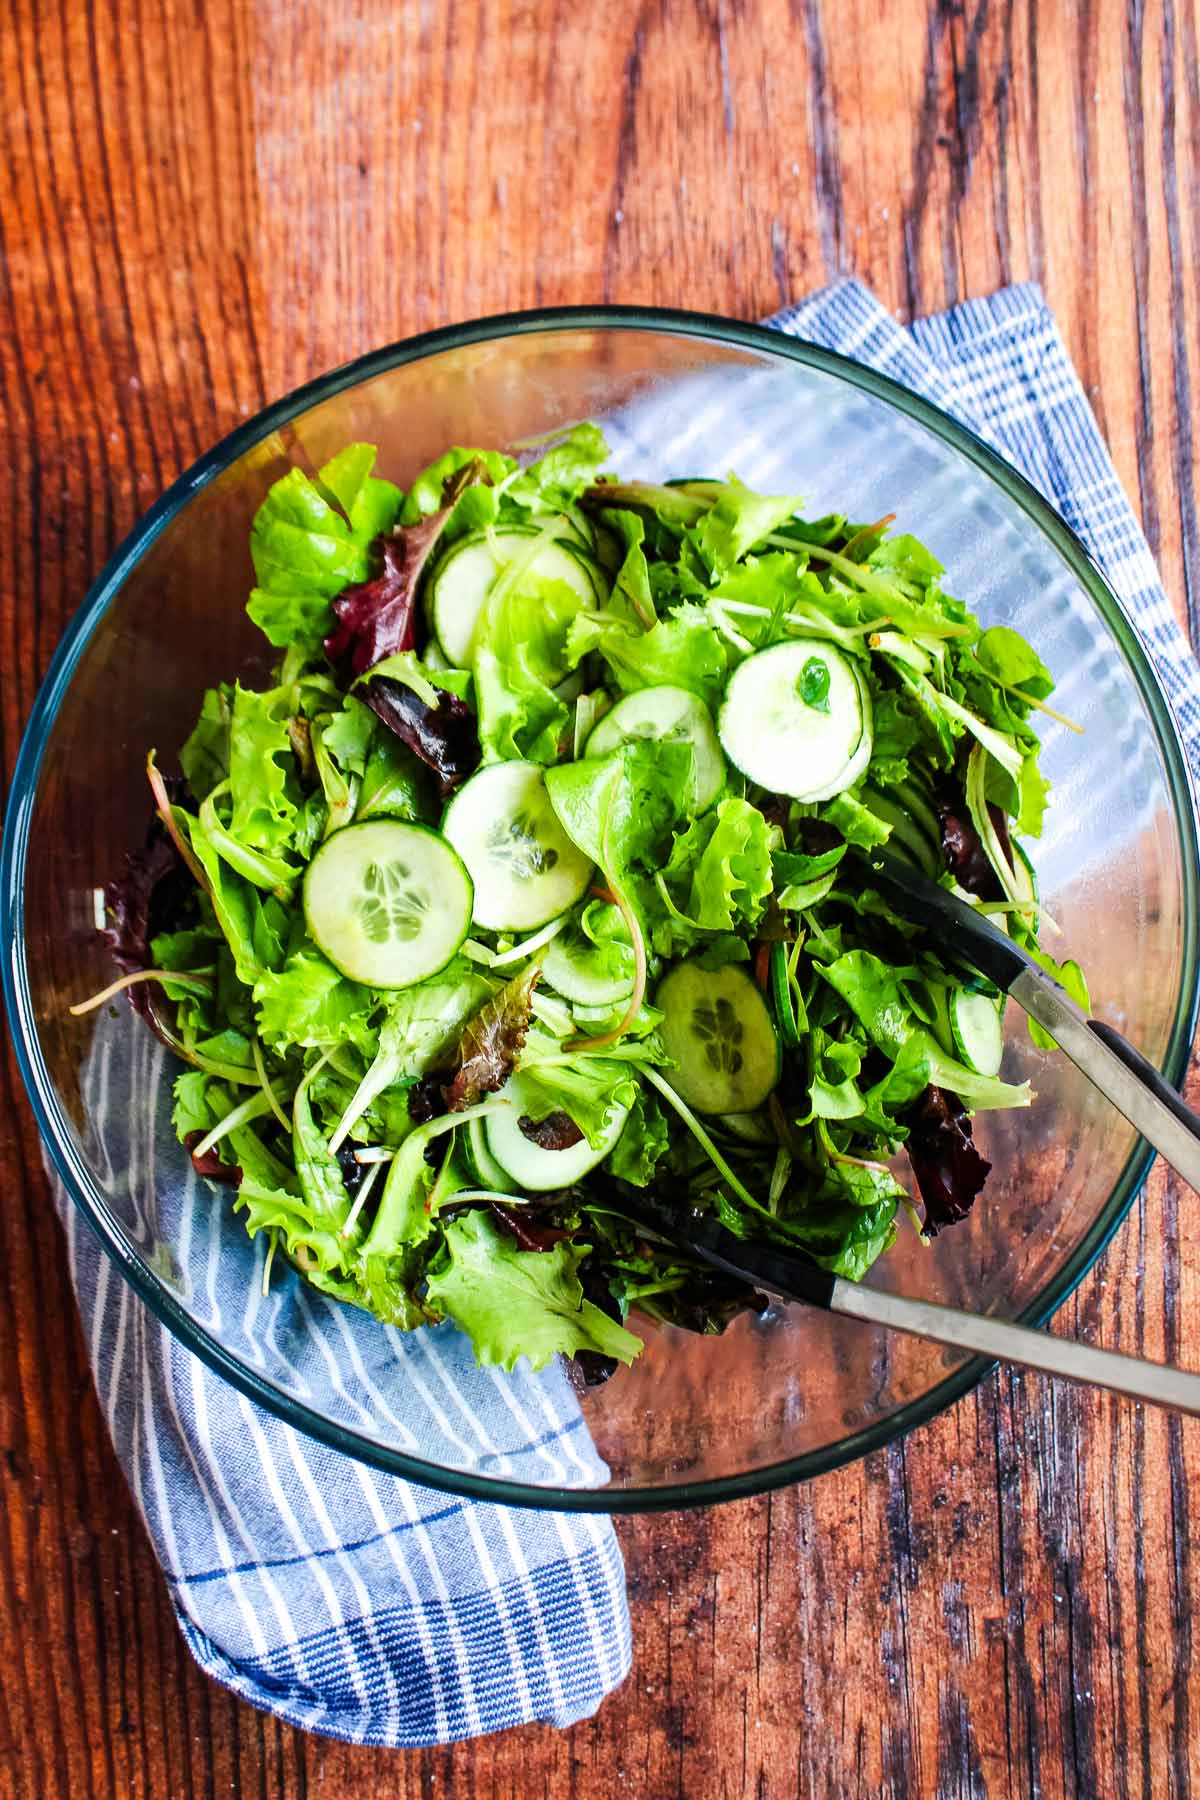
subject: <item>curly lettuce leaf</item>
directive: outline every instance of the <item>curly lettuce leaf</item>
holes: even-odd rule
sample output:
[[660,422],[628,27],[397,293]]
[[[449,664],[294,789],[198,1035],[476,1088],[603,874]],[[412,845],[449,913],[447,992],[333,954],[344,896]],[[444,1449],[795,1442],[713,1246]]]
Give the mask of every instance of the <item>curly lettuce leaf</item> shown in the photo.
[[770,496],[759,494],[732,478],[725,484],[716,502],[693,529],[690,537],[704,560],[713,581],[717,581],[752,549],[793,517],[803,502],[800,496]]
[[640,1090],[631,1067],[622,1060],[583,1056],[554,1064],[523,1061],[520,1075],[525,1114],[536,1123],[558,1113],[565,1113],[595,1150],[603,1147],[606,1127],[617,1106],[632,1107]]
[[322,1233],[341,1234],[350,1211],[351,1204],[341,1166],[314,1121],[306,1080],[301,1080],[294,1097],[292,1145],[297,1177],[302,1195],[309,1209],[310,1222]]
[[653,1179],[658,1165],[667,1152],[669,1145],[667,1120],[655,1097],[640,1082],[636,1087],[632,1106],[619,1138],[605,1164],[614,1177],[639,1187],[647,1186]]
[[662,877],[687,925],[706,932],[748,931],[756,925],[772,892],[772,863],[769,826],[762,813],[741,797],[727,796],[717,807],[695,821],[676,839]]
[[[393,522],[400,500],[399,491],[368,476],[376,452],[369,446],[350,446],[321,471],[315,484],[301,469],[292,469],[272,486],[257,512],[251,529],[251,554],[257,583],[246,610],[273,645],[316,657],[333,621],[329,602],[348,586],[366,581],[370,573],[368,545]],[[350,502],[350,518],[342,508],[343,498]]]
[[290,955],[281,970],[262,973],[252,984],[260,1034],[266,1042],[284,1047],[327,1048],[347,1041],[367,1045],[373,1039],[367,1022],[374,1004],[371,991],[346,978],[314,948],[304,946]]
[[545,1367],[557,1353],[569,1356],[587,1350],[631,1364],[643,1342],[585,1298],[577,1271],[588,1250],[562,1241],[547,1251],[521,1251],[488,1215],[474,1210],[451,1220],[445,1227],[446,1264],[428,1276],[427,1304],[453,1320],[471,1337],[479,1365],[514,1369],[520,1356],[527,1356],[534,1371]]
[[179,752],[179,762],[191,793],[197,802],[203,801],[209,793],[230,775],[230,738],[233,708],[233,691],[227,683],[216,688],[206,691],[196,724]]
[[689,601],[644,631],[629,620],[610,611],[579,612],[571,627],[567,643],[567,661],[574,667],[589,652],[598,651],[609,667],[618,686],[627,692],[658,685],[675,685],[693,692],[713,707],[719,699],[728,670],[725,646],[704,608]]
[[601,429],[591,421],[578,424],[505,486],[505,495],[515,503],[535,512],[559,510],[577,498],[597,477],[610,453]]
[[372,475],[377,457],[376,447],[363,443],[354,443],[347,446],[323,466],[318,477],[318,487],[336,503],[348,522],[352,541],[365,547],[394,524],[402,497],[399,489],[392,483]]
[[[228,829],[239,842],[264,851],[277,852],[290,848],[298,810],[287,792],[287,773],[293,759],[281,689],[259,692],[243,689],[239,683],[234,687],[229,735],[229,777],[232,808]],[[287,767],[278,759],[287,758]]]
[[443,506],[446,483],[473,465],[479,465],[481,484],[499,485],[518,468],[513,459],[499,452],[475,448],[453,447],[417,474],[400,508],[398,524],[409,527],[425,516],[436,512]]
[[579,598],[567,583],[536,576],[527,570],[514,588],[498,583],[482,612],[474,634],[472,658],[478,713],[478,736],[485,760],[496,761],[519,759],[545,763],[554,761],[570,717],[567,705],[552,691],[568,670],[566,647],[570,626],[579,609]]

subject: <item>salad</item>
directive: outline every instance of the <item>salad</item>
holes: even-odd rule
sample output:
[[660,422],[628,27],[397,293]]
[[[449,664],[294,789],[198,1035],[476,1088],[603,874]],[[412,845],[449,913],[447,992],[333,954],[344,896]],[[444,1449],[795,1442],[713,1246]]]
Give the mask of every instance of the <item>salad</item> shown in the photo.
[[[1053,684],[1036,651],[1007,626],[986,629],[945,590],[936,557],[892,522],[802,517],[800,496],[757,494],[730,477],[657,484],[609,475],[602,432],[584,423],[523,462],[492,450],[451,448],[403,491],[375,473],[375,449],[353,443],[311,478],[297,467],[273,485],[252,523],[250,616],[279,654],[273,684],[261,692],[230,681],[207,693],[172,777],[147,760],[156,813],[147,842],[106,892],[107,935],[123,977],[77,1012],[122,989],[185,1066],[174,1083],[174,1122],[199,1174],[229,1185],[248,1231],[269,1240],[263,1282],[284,1257],[313,1285],[404,1329],[452,1318],[486,1365],[571,1356],[596,1380],[640,1351],[629,1314],[713,1333],[762,1297],[645,1234],[623,1214],[623,1196],[648,1188],[680,1210],[711,1210],[730,1231],[800,1248],[829,1270],[857,1280],[905,1227],[932,1236],[969,1212],[989,1169],[972,1140],[973,1112],[1030,1105],[1030,1087],[1001,1078],[1003,995],[954,969],[873,884],[866,852],[886,841],[1036,950],[1040,911],[1036,873],[1022,840],[1038,836],[1047,796],[1033,718]],[[1041,961],[1087,1003],[1077,967]]]

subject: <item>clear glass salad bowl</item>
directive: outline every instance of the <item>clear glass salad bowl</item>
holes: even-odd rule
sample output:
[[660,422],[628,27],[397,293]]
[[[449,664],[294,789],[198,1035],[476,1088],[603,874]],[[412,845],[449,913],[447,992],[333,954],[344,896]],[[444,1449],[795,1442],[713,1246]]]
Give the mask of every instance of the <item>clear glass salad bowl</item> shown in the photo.
[[[1097,1007],[1177,1082],[1191,1045],[1197,990],[1197,841],[1188,774],[1169,710],[1135,633],[1079,542],[1026,483],[956,423],[876,374],[802,342],[712,317],[608,308],[511,316],[441,331],[375,353],[295,393],[241,427],[179,480],[116,553],[70,626],[34,709],[16,771],[3,852],[3,981],[22,1071],[51,1158],[70,1195],[132,1287],[180,1340],[256,1400],[349,1454],[436,1487],[519,1503],[620,1511],[722,1499],[815,1475],[877,1447],[934,1415],[980,1379],[982,1362],[795,1307],[739,1319],[721,1338],[652,1330],[638,1364],[582,1398],[584,1422],[610,1475],[602,1486],[573,1487],[554,1464],[489,1458],[467,1430],[454,1457],[435,1460],[406,1425],[403,1351],[379,1325],[378,1355],[366,1386],[314,1368],[271,1310],[299,1279],[289,1271],[258,1306],[250,1244],[220,1195],[203,1231],[175,1204],[188,1164],[168,1132],[133,1169],[129,1115],[170,1100],[136,1079],[145,1027],[125,1009],[74,1020],[67,1007],[107,983],[113,971],[94,925],[94,889],[117,872],[147,826],[146,748],[168,761],[193,722],[204,686],[238,672],[247,684],[267,675],[262,640],[246,619],[249,521],[270,483],[295,462],[312,469],[352,439],[380,445],[379,470],[401,484],[451,442],[509,447],[587,416],[605,422],[622,471],[658,479],[729,472],[766,491],[803,493],[811,516],[834,510],[868,521],[891,511],[947,565],[947,586],[990,623],[1009,622],[1030,638],[1061,682],[1054,703],[1085,728],[1082,736],[1046,720],[1044,765],[1055,787],[1038,861],[1044,904],[1088,972]],[[1043,1322],[1080,1279],[1127,1211],[1149,1164],[1145,1146],[1062,1059],[1037,1052],[1010,1006],[1008,1068],[1038,1090],[1032,1110],[986,1115],[978,1131],[994,1172],[971,1217],[926,1246],[908,1228],[868,1278],[904,1293]],[[213,1307],[213,1260],[246,1262],[246,1308]],[[97,1099],[97,1056],[106,1033],[108,1050],[103,1105]]]

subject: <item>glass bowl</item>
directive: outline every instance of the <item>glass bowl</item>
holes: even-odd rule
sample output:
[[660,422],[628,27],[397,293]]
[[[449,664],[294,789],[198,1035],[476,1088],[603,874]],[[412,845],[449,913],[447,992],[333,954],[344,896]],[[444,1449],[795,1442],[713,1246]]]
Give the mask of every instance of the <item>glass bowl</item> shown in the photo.
[[[275,1280],[268,1303],[214,1307],[214,1265],[255,1287],[259,1255],[216,1195],[201,1228],[175,1204],[191,1168],[168,1134],[130,1135],[146,1108],[169,1109],[169,1082],[149,1092],[137,1072],[151,1039],[127,1008],[73,1020],[66,1008],[110,980],[112,968],[94,928],[93,889],[118,871],[149,817],[143,757],[151,744],[169,761],[215,679],[266,677],[264,646],[246,619],[249,521],[271,482],[295,462],[311,468],[352,439],[379,443],[381,471],[400,483],[451,442],[509,446],[588,416],[606,423],[620,468],[655,478],[735,471],[753,486],[805,495],[807,510],[873,519],[893,510],[946,564],[948,586],[990,622],[1008,622],[1029,635],[1061,682],[1055,703],[1086,729],[1082,738],[1046,720],[1045,760],[1055,791],[1038,862],[1046,906],[1091,978],[1097,1008],[1178,1083],[1191,1045],[1197,989],[1197,844],[1189,775],[1168,707],[1133,628],[1078,540],[1020,476],[949,418],[877,374],[803,342],[714,317],[616,308],[514,315],[438,332],[372,354],[291,395],[236,431],[178,481],[117,551],[70,626],[34,708],[16,771],[2,856],[4,984],[22,1072],[56,1172],[126,1279],[183,1343],[254,1399],[350,1455],[431,1486],[521,1504],[622,1511],[726,1499],[828,1471],[929,1419],[981,1378],[985,1363],[796,1307],[738,1320],[721,1339],[652,1331],[640,1362],[582,1399],[584,1420],[609,1476],[584,1490],[549,1459],[489,1457],[465,1430],[460,1451],[434,1453],[404,1417],[410,1389],[399,1336],[356,1313],[353,1334],[371,1378],[311,1366],[296,1275]],[[1041,1323],[1076,1285],[1128,1210],[1149,1165],[1147,1147],[1062,1058],[1036,1052],[1010,1006],[1008,1062],[1013,1080],[1029,1073],[1040,1096],[1031,1111],[981,1118],[978,1131],[995,1170],[971,1217],[926,1247],[908,1229],[869,1279],[905,1293]],[[550,1371],[554,1405],[573,1404],[560,1371]],[[109,1091],[96,1100],[100,1060]]]

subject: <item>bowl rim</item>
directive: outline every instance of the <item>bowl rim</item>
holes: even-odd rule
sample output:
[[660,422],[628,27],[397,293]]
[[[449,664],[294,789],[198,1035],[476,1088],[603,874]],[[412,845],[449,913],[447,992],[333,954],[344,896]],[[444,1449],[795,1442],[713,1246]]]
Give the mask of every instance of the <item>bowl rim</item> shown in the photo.
[[[19,1069],[40,1134],[62,1185],[120,1272],[155,1316],[210,1367],[250,1399],[319,1441],[388,1473],[452,1494],[534,1509],[617,1514],[660,1511],[748,1497],[831,1471],[906,1435],[962,1398],[996,1365],[974,1356],[927,1392],[876,1423],[820,1448],[740,1473],[653,1487],[590,1489],[546,1487],[455,1470],[400,1451],[331,1420],[276,1387],[233,1355],[187,1312],[129,1245],[87,1170],[71,1153],[62,1112],[40,1051],[25,958],[23,890],[31,819],[44,752],[65,693],[100,619],[141,557],[192,498],[250,448],[321,401],[386,371],[433,355],[511,336],[579,330],[636,330],[691,337],[799,363],[840,379],[895,407],[982,469],[1030,519],[1081,583],[1124,656],[1157,734],[1181,845],[1183,900],[1181,985],[1162,1069],[1168,1080],[1179,1086],[1187,1066],[1200,1000],[1200,877],[1196,805],[1190,770],[1172,708],[1141,636],[1087,546],[1027,479],[952,415],[873,368],[785,331],[703,312],[607,303],[501,313],[429,331],[371,351],[293,390],[239,425],[178,477],[134,526],[106,563],[66,628],[34,701],[15,764],[0,851],[0,971]],[[1019,1316],[1024,1325],[1042,1325],[1079,1284],[1123,1221],[1146,1178],[1155,1152],[1138,1136],[1107,1198],[1072,1254]]]

